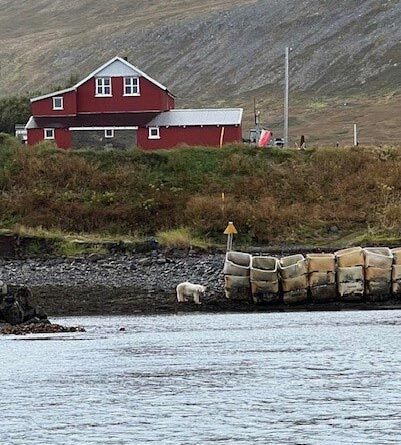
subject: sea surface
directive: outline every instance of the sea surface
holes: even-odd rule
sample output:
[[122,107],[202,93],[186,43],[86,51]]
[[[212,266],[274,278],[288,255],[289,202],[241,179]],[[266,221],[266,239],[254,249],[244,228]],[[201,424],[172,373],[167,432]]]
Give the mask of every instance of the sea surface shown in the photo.
[[0,445],[174,444],[197,444],[401,444],[401,311],[370,312],[326,312],[304,313],[189,315],[143,317],[99,317],[58,319],[53,321],[68,325],[82,325],[88,330],[84,333],[0,338]]

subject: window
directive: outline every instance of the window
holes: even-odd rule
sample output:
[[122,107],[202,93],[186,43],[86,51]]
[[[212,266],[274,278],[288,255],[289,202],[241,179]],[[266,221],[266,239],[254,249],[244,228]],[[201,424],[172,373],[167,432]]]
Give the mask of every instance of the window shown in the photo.
[[105,138],[114,138],[114,129],[105,129]]
[[62,110],[64,109],[63,104],[63,97],[53,97],[53,110]]
[[149,134],[148,139],[160,139],[160,134],[159,127],[150,127],[149,130]]
[[111,78],[109,77],[98,77],[100,78],[96,78],[96,96],[110,96],[112,95],[111,82]]
[[54,140],[55,138],[55,132],[53,128],[48,128],[44,129],[44,139],[49,140]]
[[139,78],[137,77],[124,77],[124,96],[136,96],[140,95],[139,86]]

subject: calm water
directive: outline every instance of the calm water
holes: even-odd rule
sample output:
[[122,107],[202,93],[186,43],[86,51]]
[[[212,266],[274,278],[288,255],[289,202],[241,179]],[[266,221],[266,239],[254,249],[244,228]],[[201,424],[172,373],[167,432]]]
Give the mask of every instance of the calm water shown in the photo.
[[[71,325],[80,324],[87,327],[88,333],[0,339],[0,443],[13,445],[42,444],[56,445],[119,444],[354,444],[401,444],[401,311],[371,312],[169,316],[62,319],[57,321]],[[123,325],[127,332],[118,332]]]

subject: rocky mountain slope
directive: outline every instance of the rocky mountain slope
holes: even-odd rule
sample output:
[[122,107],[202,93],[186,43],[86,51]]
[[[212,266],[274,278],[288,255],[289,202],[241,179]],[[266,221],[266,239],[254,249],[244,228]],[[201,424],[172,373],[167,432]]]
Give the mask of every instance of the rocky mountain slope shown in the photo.
[[[316,98],[339,97],[341,104],[349,95],[365,105],[364,98],[385,93],[397,98],[390,103],[389,109],[399,102],[398,93],[401,87],[401,0],[304,0],[296,2],[289,0],[168,0],[115,0],[111,2],[104,0],[27,0],[20,2],[0,0],[0,96],[11,92],[46,91],[57,85],[62,85],[72,75],[83,76],[114,55],[128,56],[131,62],[168,86],[177,96],[179,106],[220,105],[246,105],[248,109],[246,122],[250,124],[253,96],[260,98],[261,105],[270,112],[270,124],[280,126],[281,94],[283,83],[283,56],[285,45],[291,46],[291,84],[293,101],[302,105],[293,123],[293,128],[302,123],[309,129],[303,116],[310,101],[316,104]],[[335,129],[332,137],[338,137],[343,130]]]

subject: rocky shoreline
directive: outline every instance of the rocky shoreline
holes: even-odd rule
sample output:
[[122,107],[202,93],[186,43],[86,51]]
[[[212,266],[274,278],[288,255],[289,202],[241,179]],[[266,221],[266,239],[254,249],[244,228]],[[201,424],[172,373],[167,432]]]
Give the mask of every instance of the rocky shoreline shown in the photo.
[[[47,257],[16,259],[0,259],[0,279],[9,284],[10,289],[14,286],[28,286],[33,292],[32,303],[41,307],[51,316],[118,315],[145,314],[170,314],[186,312],[235,312],[328,310],[377,309],[401,309],[401,301],[348,303],[342,302],[319,304],[309,303],[297,306],[255,304],[244,301],[235,302],[226,299],[224,293],[224,280],[222,272],[225,257],[224,253],[204,253],[173,250],[175,251],[154,251],[147,254],[118,254],[106,256],[91,255],[74,259]],[[206,294],[200,306],[193,303],[179,304],[176,300],[175,287],[182,281],[189,281],[207,286]]]
[[69,333],[81,332],[85,332],[85,329],[81,327],[66,327],[58,324],[48,323],[27,323],[13,326],[9,324],[0,325],[0,335],[16,335],[39,334]]

